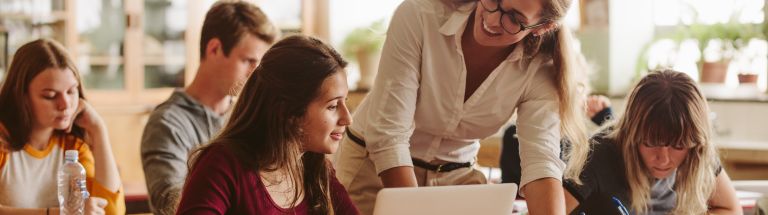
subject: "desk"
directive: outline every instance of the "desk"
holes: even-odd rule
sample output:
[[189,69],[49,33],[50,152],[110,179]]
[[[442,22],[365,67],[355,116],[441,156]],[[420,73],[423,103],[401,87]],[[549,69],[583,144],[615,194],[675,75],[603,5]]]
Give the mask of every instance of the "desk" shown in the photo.
[[[762,196],[762,194],[751,192],[737,191],[737,197],[739,198],[739,202],[742,208],[745,215],[751,215],[755,213],[756,200]],[[528,214],[527,204],[525,199],[519,199],[514,201],[514,210],[513,215],[524,215]]]
[[754,141],[744,140],[722,139],[713,140],[718,148],[725,157],[726,155],[729,161],[740,162],[752,163],[759,164],[764,164],[768,165],[768,141]]
[[714,141],[719,151],[723,165],[733,180],[763,180],[768,179],[768,155],[768,141],[759,141],[730,139],[715,139]]
[[124,182],[123,186],[125,193],[126,210],[126,214],[136,214],[151,213],[149,202],[148,192],[146,186],[142,181],[142,183],[130,182]]

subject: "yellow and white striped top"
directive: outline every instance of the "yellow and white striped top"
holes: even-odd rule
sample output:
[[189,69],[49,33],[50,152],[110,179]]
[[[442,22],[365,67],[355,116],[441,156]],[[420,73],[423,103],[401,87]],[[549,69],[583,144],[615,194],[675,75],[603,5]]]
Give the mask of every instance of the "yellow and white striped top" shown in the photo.
[[[57,173],[63,163],[65,150],[79,150],[79,161],[86,170],[87,189],[92,196],[106,199],[108,203],[105,209],[106,214],[125,214],[124,194],[121,186],[115,193],[109,190],[94,180],[95,172],[93,155],[86,143],[81,139],[69,134],[58,133],[52,135],[47,146],[41,151],[27,145],[21,150],[16,151],[0,150],[0,205],[21,208],[41,208],[58,207],[57,190]],[[7,133],[4,127],[0,124],[0,132]],[[5,144],[3,140],[0,140],[0,144]]]

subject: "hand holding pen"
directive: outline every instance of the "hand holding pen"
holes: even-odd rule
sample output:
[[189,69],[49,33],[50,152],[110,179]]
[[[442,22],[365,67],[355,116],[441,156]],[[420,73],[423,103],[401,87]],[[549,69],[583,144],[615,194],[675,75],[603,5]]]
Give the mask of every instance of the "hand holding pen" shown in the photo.
[[626,208],[621,202],[618,198],[614,197],[611,197],[612,201],[613,199],[614,204],[616,204],[617,208],[622,215],[629,215],[629,211]]

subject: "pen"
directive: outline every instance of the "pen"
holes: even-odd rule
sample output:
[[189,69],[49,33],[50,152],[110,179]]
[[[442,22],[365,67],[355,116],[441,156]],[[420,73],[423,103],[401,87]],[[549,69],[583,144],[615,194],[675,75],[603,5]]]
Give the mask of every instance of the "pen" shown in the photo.
[[619,199],[615,197],[611,197],[614,203],[615,204],[616,204],[619,211],[622,215],[629,215],[629,213],[627,209],[624,206]]

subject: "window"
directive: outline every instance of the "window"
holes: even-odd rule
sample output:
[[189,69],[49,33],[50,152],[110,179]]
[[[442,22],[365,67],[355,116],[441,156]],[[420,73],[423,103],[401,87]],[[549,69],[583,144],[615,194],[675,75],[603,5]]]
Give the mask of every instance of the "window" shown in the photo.
[[[738,97],[765,91],[768,78],[766,74],[768,67],[768,46],[761,30],[765,17],[764,10],[765,0],[733,0],[729,1],[711,0],[653,0],[653,18],[656,40],[647,50],[647,68],[664,67],[671,67],[676,70],[688,73],[694,79],[701,80],[706,94],[709,89],[709,97]],[[699,71],[703,66],[699,66],[699,59],[710,61],[726,60],[728,66],[724,82],[719,84],[708,84],[702,79],[704,75]],[[719,39],[701,44],[694,38],[712,38],[703,34],[739,34],[743,39],[737,42]],[[739,85],[740,74],[757,75],[757,85]],[[711,27],[717,25],[726,27],[718,29]],[[700,31],[693,30],[697,25]]]

